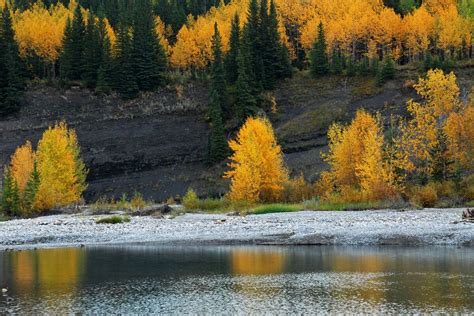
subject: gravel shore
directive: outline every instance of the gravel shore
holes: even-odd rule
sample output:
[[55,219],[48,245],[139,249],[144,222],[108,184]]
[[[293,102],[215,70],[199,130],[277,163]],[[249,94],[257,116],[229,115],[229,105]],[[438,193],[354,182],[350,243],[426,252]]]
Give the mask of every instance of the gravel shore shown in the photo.
[[425,210],[403,211],[388,210],[349,212],[303,212],[245,216],[247,217],[219,215],[189,214],[172,219],[158,219],[150,217],[132,217],[131,222],[113,225],[95,223],[100,216],[72,215],[59,215],[28,219],[14,220],[0,223],[0,250],[57,247],[76,247],[86,245],[128,243],[145,243],[195,245],[267,244],[289,245],[450,245],[474,247],[474,222],[460,222],[462,209],[439,210],[434,208]]

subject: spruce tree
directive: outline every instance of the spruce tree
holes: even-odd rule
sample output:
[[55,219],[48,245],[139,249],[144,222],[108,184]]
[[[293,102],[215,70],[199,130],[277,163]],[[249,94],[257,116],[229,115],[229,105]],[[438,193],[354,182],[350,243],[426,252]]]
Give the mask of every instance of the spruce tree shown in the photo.
[[381,86],[388,80],[390,80],[394,78],[395,73],[395,69],[394,62],[392,58],[388,53],[384,58],[381,67],[379,67],[376,78],[377,78],[377,82],[379,86]]
[[68,20],[65,31],[63,41],[63,50],[60,58],[61,72],[61,78],[69,80],[80,80],[83,68],[83,55],[84,49],[85,25],[80,5],[77,4],[72,21]]
[[313,77],[317,77],[322,76],[328,74],[329,70],[329,66],[327,52],[327,45],[325,35],[324,27],[321,21],[318,27],[318,36],[316,40],[313,45],[310,55],[311,73]]
[[231,24],[231,32],[229,42],[229,50],[225,58],[225,66],[227,82],[230,84],[234,84],[237,80],[238,74],[238,63],[237,58],[239,53],[241,32],[240,27],[240,20],[237,14],[233,18]]
[[343,69],[343,62],[342,58],[339,53],[337,49],[333,49],[332,51],[331,66],[331,72],[334,74],[338,75],[342,73]]
[[104,28],[98,28],[101,35],[102,48],[101,51],[102,53],[100,66],[98,70],[96,89],[96,93],[108,94],[113,88],[113,81],[114,83],[113,74],[114,68],[113,61],[111,55],[111,45],[110,40]]
[[133,23],[132,56],[134,71],[137,84],[140,90],[150,91],[155,89],[164,82],[164,73],[166,69],[166,56],[155,29],[155,19],[152,8],[151,2],[148,0],[136,1]]
[[241,54],[241,57],[246,59],[245,63],[249,65],[247,72],[247,76],[253,94],[258,95],[262,90],[262,79],[264,75],[263,63],[261,51],[261,44],[260,37],[261,39],[260,28],[259,9],[257,0],[250,0],[248,12],[248,18],[243,30],[241,49],[245,54]]
[[101,64],[102,52],[102,40],[99,31],[100,28],[105,29],[103,18],[99,22],[99,26],[95,21],[95,17],[92,13],[92,11],[89,11],[88,22],[85,32],[84,40],[83,55],[83,61],[82,78],[86,86],[90,88],[94,88],[97,82],[98,70]]
[[255,94],[252,93],[251,84],[253,84],[252,80],[249,79],[249,74],[251,65],[248,61],[249,59],[246,55],[245,51],[241,49],[238,56],[238,78],[236,84],[236,111],[239,118],[242,122],[249,116],[254,115],[257,110],[257,100]]
[[18,185],[12,176],[10,170],[6,167],[4,174],[4,178],[2,190],[2,198],[1,203],[3,212],[7,215],[11,216],[15,216],[19,215],[20,209],[20,202]]
[[37,165],[35,161],[32,173],[28,182],[27,183],[21,198],[21,206],[22,212],[31,212],[33,208],[33,206],[38,189],[40,184],[40,180],[39,173],[37,169]]
[[211,102],[209,111],[210,125],[209,153],[208,160],[210,164],[216,163],[226,158],[228,153],[227,141],[224,132],[222,109],[226,108],[227,98],[227,89],[225,79],[225,74],[222,56],[222,48],[221,37],[216,23],[214,27],[214,34],[212,39],[213,59],[211,70],[212,83],[211,92]]
[[25,82],[23,74],[23,65],[19,55],[18,46],[14,38],[15,34],[12,26],[12,22],[9,8],[6,5],[1,12],[0,29],[0,117],[15,113],[20,108],[20,102],[25,86]]
[[114,74],[116,81],[116,87],[118,91],[124,99],[132,99],[137,97],[139,92],[139,88],[136,81],[134,65],[132,58],[132,47],[129,29],[122,24],[119,28],[116,47],[116,57],[114,65]]
[[347,67],[346,72],[347,76],[352,77],[356,75],[357,70],[353,60],[351,56],[349,56],[347,60]]

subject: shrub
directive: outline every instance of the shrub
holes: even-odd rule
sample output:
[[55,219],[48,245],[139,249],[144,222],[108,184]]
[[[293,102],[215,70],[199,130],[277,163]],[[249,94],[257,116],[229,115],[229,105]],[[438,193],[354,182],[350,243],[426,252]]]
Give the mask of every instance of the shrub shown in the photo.
[[116,224],[127,223],[131,221],[130,217],[126,216],[110,216],[112,217],[107,217],[100,219],[96,221],[96,224]]
[[434,207],[438,200],[438,194],[435,185],[429,184],[425,186],[416,186],[410,189],[408,194],[410,202],[417,206],[424,207]]
[[135,192],[133,197],[130,202],[130,205],[132,209],[136,209],[140,210],[146,207],[148,203],[145,201],[141,193],[137,192]]
[[303,174],[298,177],[290,180],[284,183],[284,201],[292,203],[296,203],[301,202],[305,200],[310,199],[313,194],[313,190],[311,186],[305,180]]
[[300,211],[304,209],[299,205],[291,204],[267,204],[269,205],[265,205],[259,206],[253,209],[252,213],[256,215],[259,215],[272,213],[293,212]]
[[182,200],[182,203],[185,208],[189,210],[195,210],[199,208],[199,199],[196,193],[193,189],[190,188],[185,195]]

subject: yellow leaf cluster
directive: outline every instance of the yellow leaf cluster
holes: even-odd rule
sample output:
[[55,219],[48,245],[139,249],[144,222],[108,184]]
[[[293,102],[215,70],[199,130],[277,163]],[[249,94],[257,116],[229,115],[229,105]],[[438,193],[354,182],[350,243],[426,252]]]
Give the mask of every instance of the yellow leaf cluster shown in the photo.
[[14,153],[11,158],[10,167],[11,176],[12,176],[18,186],[20,193],[23,192],[30,178],[33,171],[34,165],[34,154],[31,143],[28,141],[22,146],[18,147]]
[[59,3],[48,8],[40,1],[35,3],[28,9],[24,11],[17,10],[13,16],[13,24],[21,55],[26,56],[32,54],[36,55],[53,64],[59,57],[64,31],[66,25],[67,19],[72,17],[72,11],[75,5],[75,1],[71,1],[70,7],[66,7]]
[[[321,183],[316,185],[320,195],[328,195],[332,193],[331,190],[335,189],[341,193],[346,192],[347,194],[356,190],[366,199],[371,200],[377,200],[391,198],[397,196],[396,178],[395,174],[386,162],[384,147],[384,138],[381,124],[379,119],[360,109],[352,122],[349,126],[342,126],[337,124],[333,124],[328,132],[329,144],[329,152],[324,158],[330,164],[331,170],[322,174]],[[328,192],[320,192],[325,189]]]
[[236,201],[263,202],[272,201],[276,201],[280,199],[284,189],[283,185],[288,179],[288,172],[284,164],[281,147],[277,143],[271,124],[267,119],[259,118],[249,118],[238,132],[236,139],[229,142],[229,146],[233,152],[229,166],[231,170],[226,173],[225,177],[231,179],[231,188],[228,195],[231,200]]
[[470,172],[474,172],[474,105],[468,106],[460,113],[452,113],[449,117],[444,128],[449,140],[449,154],[454,160],[459,162],[464,169]]
[[78,202],[81,198],[82,193],[85,189],[85,168],[79,157],[79,149],[75,132],[69,129],[65,123],[61,123],[46,130],[39,142],[36,155],[38,172],[40,179],[40,183],[35,201],[35,208],[40,210],[49,209],[53,207],[66,205]]

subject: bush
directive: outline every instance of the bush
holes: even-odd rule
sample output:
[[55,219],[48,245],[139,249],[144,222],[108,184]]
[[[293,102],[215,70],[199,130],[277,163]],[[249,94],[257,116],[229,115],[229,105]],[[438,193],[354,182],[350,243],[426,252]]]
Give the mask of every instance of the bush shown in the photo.
[[293,212],[300,211],[304,209],[299,205],[291,204],[267,204],[269,205],[265,205],[259,206],[253,209],[252,213],[256,215],[259,215],[272,213]]
[[424,207],[424,208],[429,207],[434,207],[438,201],[438,194],[435,185],[429,184],[425,186],[416,186],[410,189],[408,193],[409,199],[411,203],[417,206]]
[[130,205],[132,209],[140,210],[146,207],[148,203],[145,201],[141,193],[135,192],[133,197],[130,202]]
[[290,180],[284,183],[283,188],[284,186],[284,201],[291,203],[298,203],[311,198],[313,194],[313,188],[305,180],[303,174],[298,177]]
[[199,199],[197,195],[194,190],[190,188],[185,195],[182,200],[182,203],[185,208],[189,210],[194,210],[198,209],[199,205]]
[[112,217],[107,217],[100,219],[96,221],[96,224],[116,224],[127,223],[131,221],[130,217],[126,216],[110,216]]

